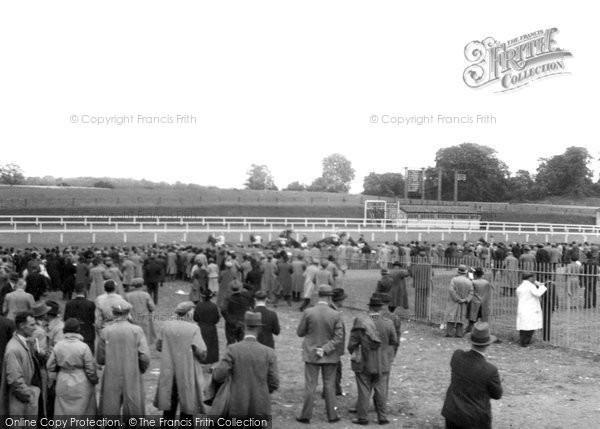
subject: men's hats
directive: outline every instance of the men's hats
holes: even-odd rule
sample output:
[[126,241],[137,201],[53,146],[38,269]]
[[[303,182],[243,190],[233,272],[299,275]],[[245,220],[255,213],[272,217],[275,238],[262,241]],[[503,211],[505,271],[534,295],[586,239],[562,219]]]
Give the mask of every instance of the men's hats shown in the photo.
[[9,280],[12,281],[18,281],[20,277],[19,278],[19,274],[15,272],[11,272],[9,276]]
[[205,298],[209,298],[207,299],[213,298],[216,294],[215,292],[207,288],[202,291],[201,290],[201,295]]
[[57,316],[59,313],[59,305],[56,301],[50,300],[46,300],[46,305],[50,308],[48,312],[46,313],[49,315]]
[[336,288],[332,290],[332,300],[335,302],[341,301],[345,300],[348,296],[345,292],[343,288]]
[[381,300],[379,298],[371,297],[368,305],[371,307],[381,307],[383,304]]
[[333,292],[333,290],[331,286],[324,284],[323,284],[319,286],[318,291],[318,295],[321,296],[332,296]]
[[372,297],[378,299],[384,304],[391,302],[391,297],[390,295],[386,293],[377,292],[373,294]]
[[124,315],[129,313],[132,307],[132,305],[125,301],[112,305],[111,310],[112,308],[113,315],[117,316],[120,315]]
[[525,280],[529,278],[535,277],[535,274],[532,272],[528,271],[524,271],[523,273],[522,271],[521,278],[523,280]]
[[381,270],[380,272],[382,276],[386,275],[390,274],[389,273],[388,269],[384,269],[386,268],[382,269]]
[[458,274],[466,274],[468,271],[468,269],[466,265],[462,264],[460,265],[459,265],[457,270]]
[[144,279],[139,277],[138,277],[132,279],[132,286],[136,287],[140,287],[144,285]]
[[470,332],[464,337],[468,340],[474,345],[485,346],[496,342],[497,338],[496,336],[490,334],[490,330],[489,326],[487,322],[478,322],[474,324],[471,334]]
[[229,283],[229,285],[230,289],[234,292],[242,289],[242,285],[241,281],[237,280],[234,280]]
[[254,294],[255,299],[258,300],[266,300],[267,298],[267,293],[264,291],[260,290]]
[[185,301],[180,303],[176,306],[175,313],[182,316],[186,314],[191,310],[195,308],[195,304],[191,301]]
[[262,323],[262,317],[261,313],[257,313],[248,311],[245,313],[244,322],[246,327],[258,327],[263,326]]
[[32,310],[32,314],[34,318],[37,318],[46,315],[50,309],[44,302],[38,302],[33,305]]
[[76,318],[70,318],[65,321],[63,329],[64,334],[65,333],[78,333],[80,330],[80,323],[78,319]]

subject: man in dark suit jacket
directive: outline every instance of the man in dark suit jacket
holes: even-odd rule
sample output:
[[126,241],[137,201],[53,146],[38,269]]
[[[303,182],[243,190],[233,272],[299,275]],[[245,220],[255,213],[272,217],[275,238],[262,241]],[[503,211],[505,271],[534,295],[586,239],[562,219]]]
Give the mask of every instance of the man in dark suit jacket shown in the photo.
[[496,341],[496,337],[490,334],[489,325],[485,322],[479,322],[474,325],[472,333],[466,335],[472,343],[471,351],[455,350],[451,360],[451,383],[448,389],[442,412],[446,420],[446,429],[468,429],[473,428],[482,429],[491,428],[492,417],[490,399],[500,399],[503,392],[498,370],[494,365],[486,361],[485,352],[488,346]]
[[40,300],[42,296],[47,290],[50,283],[49,279],[40,273],[39,267],[32,269],[27,276],[25,280],[27,284],[25,290],[25,291],[33,295],[36,302]]
[[225,332],[228,345],[240,341],[244,338],[244,319],[246,311],[250,310],[252,306],[251,298],[246,294],[242,294],[242,283],[239,281],[234,281],[230,283],[232,294],[224,300],[222,315],[225,320]]
[[[229,407],[226,411],[229,416],[268,416],[272,415],[270,393],[278,389],[279,381],[276,356],[274,350],[257,342],[258,331],[261,325],[261,313],[246,312],[244,319],[246,329],[244,340],[227,347],[224,357],[213,370],[212,377],[215,382],[222,383],[231,375],[231,381],[229,400]],[[213,402],[213,408],[217,405]]]
[[332,423],[340,420],[336,410],[335,379],[336,370],[339,359],[338,345],[343,341],[343,326],[340,312],[330,308],[332,292],[331,285],[319,285],[319,300],[317,305],[305,310],[297,330],[297,336],[304,337],[303,346],[303,357],[305,364],[305,378],[306,382],[303,408],[300,416],[295,420],[308,424],[312,415],[314,399],[319,372],[323,373],[323,387],[328,419]]
[[19,279],[19,275],[15,272],[11,272],[8,279],[7,283],[0,289],[0,308],[1,310],[4,300],[5,296],[9,293],[14,292],[16,289],[16,285]]
[[85,294],[86,284],[82,283],[77,283],[75,287],[75,295],[72,300],[68,301],[65,306],[64,316],[64,320],[71,318],[75,318],[79,320],[80,324],[80,333],[83,337],[83,341],[90,347],[92,354],[94,354],[95,330],[94,324],[95,322],[95,303],[90,300],[86,299]]
[[262,326],[257,338],[258,342],[264,345],[274,349],[274,340],[273,335],[280,335],[280,327],[278,317],[276,312],[271,310],[266,307],[267,295],[266,291],[259,291],[254,294],[255,304],[254,311],[261,314],[262,318]]
[[163,280],[165,274],[164,265],[154,254],[151,254],[148,260],[145,261],[143,269],[143,273],[144,283],[146,284],[148,292],[152,297],[155,304],[158,304],[158,289],[159,285]]
[[6,347],[8,343],[12,337],[16,329],[14,321],[0,315],[0,369],[2,368],[4,355],[5,353]]

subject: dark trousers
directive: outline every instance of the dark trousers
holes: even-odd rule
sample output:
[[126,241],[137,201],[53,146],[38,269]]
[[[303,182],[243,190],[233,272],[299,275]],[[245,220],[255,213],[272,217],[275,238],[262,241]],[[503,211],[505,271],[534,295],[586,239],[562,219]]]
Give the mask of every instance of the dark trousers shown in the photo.
[[244,328],[242,322],[236,320],[232,321],[225,321],[225,334],[228,346],[229,345],[243,340],[244,336]]
[[147,290],[148,292],[153,299],[154,303],[158,305],[158,283],[148,283],[146,284]]
[[342,395],[343,392],[341,383],[342,375],[342,364],[341,360],[339,360],[336,367],[335,387],[335,391],[336,395]]
[[596,284],[597,283],[596,279],[586,279],[584,282],[584,308],[592,308],[592,307],[596,308],[597,301],[597,297]]
[[446,329],[446,336],[450,336],[463,337],[464,335],[464,331],[463,324],[461,323],[447,322]]
[[[167,420],[174,420],[176,416],[176,412],[179,404],[178,390],[177,389],[176,380],[174,377],[173,381],[171,399],[171,409],[163,412],[163,418]],[[180,411],[180,420],[191,421],[193,416],[189,414],[186,414]]]
[[529,331],[520,330],[519,332],[520,336],[519,341],[521,346],[524,347],[528,346],[531,343],[534,332],[534,330],[527,330]]
[[317,364],[305,362],[305,385],[304,402],[300,418],[309,419],[312,417],[315,394],[318,381],[319,372],[322,372],[323,382],[323,389],[328,420],[336,419],[338,416],[336,410],[335,379],[337,363],[323,364]]
[[378,416],[378,420],[387,420],[387,407],[388,381],[389,373],[375,374],[370,374],[363,372],[355,372],[356,378],[358,394],[357,405],[357,417],[361,420],[368,420],[368,411],[370,399],[372,392],[376,412]]

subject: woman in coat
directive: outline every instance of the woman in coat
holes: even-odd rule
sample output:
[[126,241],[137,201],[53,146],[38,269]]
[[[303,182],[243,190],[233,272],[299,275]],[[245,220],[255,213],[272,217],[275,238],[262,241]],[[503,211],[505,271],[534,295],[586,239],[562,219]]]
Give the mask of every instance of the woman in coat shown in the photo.
[[534,331],[543,327],[543,318],[540,300],[541,296],[546,292],[547,288],[541,283],[535,281],[535,275],[531,272],[525,272],[521,275],[523,280],[516,290],[518,301],[516,325],[520,335],[520,345],[524,347],[528,346],[531,342]]
[[54,406],[54,416],[61,416],[69,415],[74,416],[95,416],[97,406],[94,386],[98,383],[98,379],[95,362],[89,347],[83,342],[83,338],[79,333],[79,320],[70,317],[65,323],[64,332],[64,338],[56,343],[50,355],[47,365],[51,380],[56,379],[56,394]]
[[217,305],[210,300],[215,295],[212,291],[205,289],[202,295],[203,301],[197,304],[194,312],[193,319],[199,325],[203,339],[207,348],[207,354],[203,364],[211,364],[217,362],[219,359],[219,346],[218,335],[216,326],[219,321],[220,317],[219,311]]

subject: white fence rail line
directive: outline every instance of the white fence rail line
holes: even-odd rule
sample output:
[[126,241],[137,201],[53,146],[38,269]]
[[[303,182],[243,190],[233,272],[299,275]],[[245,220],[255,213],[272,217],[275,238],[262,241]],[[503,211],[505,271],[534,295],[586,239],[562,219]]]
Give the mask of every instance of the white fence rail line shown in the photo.
[[406,230],[432,232],[447,230],[474,232],[478,231],[494,233],[510,233],[591,234],[600,234],[600,225],[590,225],[481,221],[472,219],[416,219],[388,220],[353,218],[313,218],[291,217],[239,217],[161,216],[61,216],[42,215],[38,216],[18,215],[13,216],[0,216],[0,232],[10,229],[24,232],[32,226],[46,230],[52,226],[59,226],[63,228],[82,226],[89,228],[100,227],[104,225],[132,226],[149,225],[168,227],[172,225],[185,226],[187,230],[199,227],[215,230],[258,229],[280,229],[288,227],[297,230],[305,229],[309,230],[324,229],[331,231],[349,229],[357,231],[372,228],[378,230]]

